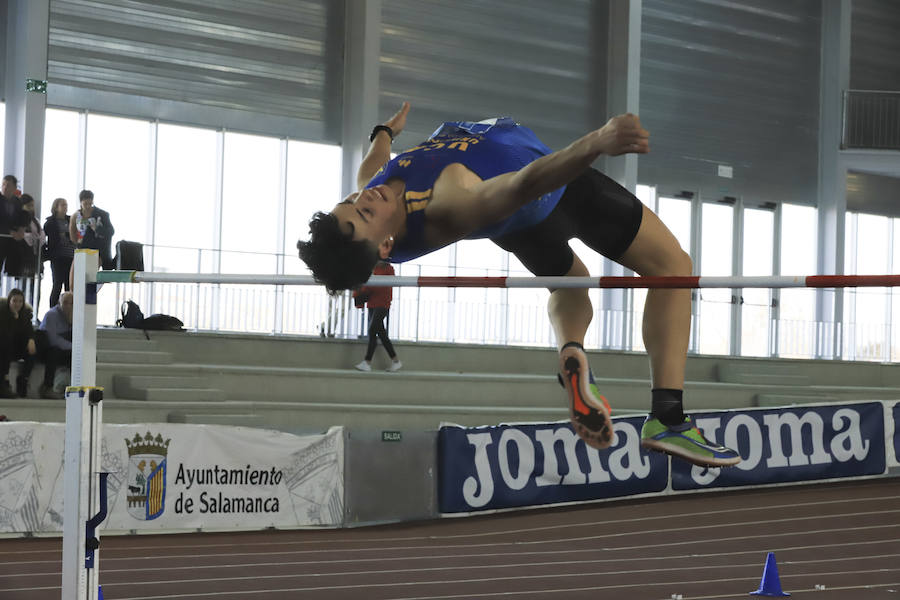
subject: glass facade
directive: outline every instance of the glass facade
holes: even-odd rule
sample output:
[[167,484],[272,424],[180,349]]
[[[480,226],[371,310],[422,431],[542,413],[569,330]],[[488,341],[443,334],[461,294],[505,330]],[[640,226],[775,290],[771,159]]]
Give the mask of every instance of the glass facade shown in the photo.
[[[117,239],[144,243],[147,271],[279,274],[307,274],[296,253],[296,241],[307,234],[307,221],[315,210],[327,211],[340,200],[341,150],[338,146],[48,108],[45,133],[43,220],[54,197],[66,198],[73,213],[80,188],[92,189],[96,204],[110,212]],[[659,195],[652,186],[640,185],[637,197],[660,216],[686,251],[694,250],[695,272],[708,276],[734,274],[739,266],[742,275],[802,275],[815,273],[817,215],[814,207],[784,204],[773,210]],[[189,327],[278,333],[355,335],[364,329],[363,315],[339,298],[329,298],[321,288],[296,286],[119,285],[99,297],[100,322],[113,322],[120,302],[128,296],[146,303],[145,311],[177,314]],[[555,344],[546,311],[547,290],[395,288],[389,328],[398,339],[549,346]],[[738,291],[704,289],[695,295],[692,353],[756,356],[815,357],[822,330],[835,324],[817,322],[815,289],[747,289]],[[900,309],[892,289],[862,289],[845,291],[842,356],[861,360],[895,360],[900,352],[891,319]],[[397,275],[529,276],[518,260],[486,240],[461,242],[397,267]],[[849,215],[846,273],[887,273],[898,263],[897,220],[867,215]],[[593,348],[604,347],[604,340],[624,338],[627,349],[644,350],[640,332],[645,289],[628,292],[626,306],[604,306],[599,289],[590,291],[596,314],[585,343]],[[575,239],[571,245],[595,276],[602,273],[603,259]],[[623,333],[603,335],[611,327]],[[37,314],[48,309],[44,298]]]

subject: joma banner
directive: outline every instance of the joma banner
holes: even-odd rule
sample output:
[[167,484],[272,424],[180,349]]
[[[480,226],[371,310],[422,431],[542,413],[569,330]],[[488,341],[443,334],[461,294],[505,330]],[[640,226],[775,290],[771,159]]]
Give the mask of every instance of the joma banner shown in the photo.
[[706,436],[740,452],[743,461],[731,468],[700,468],[678,460],[672,460],[672,489],[676,490],[796,482],[883,474],[886,468],[885,455],[884,408],[881,402],[855,404],[755,410],[695,414],[695,422]]
[[591,500],[663,491],[668,483],[667,462],[665,456],[644,452],[638,443],[642,418],[615,419],[616,445],[601,451],[587,447],[574,432],[568,422],[512,425],[479,428],[441,427],[439,434],[439,505],[442,512],[457,512]]

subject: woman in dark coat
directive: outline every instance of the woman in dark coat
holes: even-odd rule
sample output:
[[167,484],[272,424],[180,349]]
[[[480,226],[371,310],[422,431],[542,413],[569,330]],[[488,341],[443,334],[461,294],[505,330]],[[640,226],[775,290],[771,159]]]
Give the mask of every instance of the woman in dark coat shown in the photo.
[[70,218],[67,213],[68,207],[66,199],[58,198],[53,201],[51,214],[45,221],[43,228],[47,239],[48,257],[50,261],[53,285],[50,297],[50,307],[57,306],[60,294],[64,285],[66,290],[70,292],[69,279],[69,274],[74,254],[74,247],[69,236],[69,222]]
[[[33,311],[25,302],[24,295],[20,289],[13,288],[5,299],[0,298],[0,398],[26,397],[28,378],[32,370],[35,358],[36,350],[34,331],[32,323]],[[16,391],[12,390],[8,378],[10,361],[23,359],[23,364],[16,382]]]

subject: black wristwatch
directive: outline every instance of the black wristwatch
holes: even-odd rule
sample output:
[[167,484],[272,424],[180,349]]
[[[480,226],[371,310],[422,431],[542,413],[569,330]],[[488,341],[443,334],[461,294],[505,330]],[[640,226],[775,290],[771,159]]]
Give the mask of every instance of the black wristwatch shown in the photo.
[[370,138],[370,142],[374,142],[374,140],[379,131],[383,131],[387,132],[392,142],[393,142],[394,138],[393,130],[389,126],[383,125],[376,125],[373,129]]

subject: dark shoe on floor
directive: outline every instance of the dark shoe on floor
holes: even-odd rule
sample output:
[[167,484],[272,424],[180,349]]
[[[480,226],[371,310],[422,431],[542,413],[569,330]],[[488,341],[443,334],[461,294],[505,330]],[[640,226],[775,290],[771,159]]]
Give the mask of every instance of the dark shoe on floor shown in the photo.
[[8,399],[17,398],[17,396],[10,386],[8,381],[4,381],[0,386],[0,398],[4,398]]
[[28,379],[20,376],[16,380],[16,394],[20,397],[27,397]]
[[40,397],[44,399],[64,399],[64,393],[56,391],[53,386],[44,384],[42,384],[39,389]]

